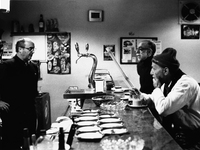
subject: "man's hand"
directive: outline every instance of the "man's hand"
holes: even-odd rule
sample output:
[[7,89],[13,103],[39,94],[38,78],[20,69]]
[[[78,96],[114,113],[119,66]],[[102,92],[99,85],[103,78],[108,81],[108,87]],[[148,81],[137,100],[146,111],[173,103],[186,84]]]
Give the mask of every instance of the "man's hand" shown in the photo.
[[1,110],[5,110],[8,111],[9,109],[9,104],[3,101],[0,101],[0,108]]
[[160,81],[156,78],[153,78],[153,84],[154,88],[160,88],[162,85]]

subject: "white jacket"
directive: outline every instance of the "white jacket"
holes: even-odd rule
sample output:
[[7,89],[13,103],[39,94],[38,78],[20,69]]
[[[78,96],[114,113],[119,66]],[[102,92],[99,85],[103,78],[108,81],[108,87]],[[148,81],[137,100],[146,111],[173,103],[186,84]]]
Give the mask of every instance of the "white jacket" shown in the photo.
[[142,94],[146,100],[150,98],[154,102],[156,110],[157,110],[158,114],[165,117],[171,114],[173,114],[174,122],[175,120],[174,124],[180,126],[184,128],[188,128],[193,129],[200,128],[200,88],[196,80],[195,80],[187,75],[183,75],[177,82],[172,89],[170,93],[169,92],[166,98],[163,94],[164,85],[160,88],[155,88],[152,94]]

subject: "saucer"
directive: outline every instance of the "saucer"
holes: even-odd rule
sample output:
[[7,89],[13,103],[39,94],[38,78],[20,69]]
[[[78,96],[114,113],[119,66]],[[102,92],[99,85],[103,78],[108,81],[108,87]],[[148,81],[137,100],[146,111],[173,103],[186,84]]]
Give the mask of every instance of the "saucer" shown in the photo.
[[143,104],[141,105],[132,105],[128,104],[126,105],[132,108],[144,108],[148,106]]

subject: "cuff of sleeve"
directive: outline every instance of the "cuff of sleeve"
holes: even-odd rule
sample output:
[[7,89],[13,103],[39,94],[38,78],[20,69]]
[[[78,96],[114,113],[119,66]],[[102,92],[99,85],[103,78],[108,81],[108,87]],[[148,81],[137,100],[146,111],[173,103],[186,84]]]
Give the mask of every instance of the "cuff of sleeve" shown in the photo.
[[154,102],[155,104],[159,98],[164,96],[162,90],[159,88],[155,88],[152,93],[152,99]]

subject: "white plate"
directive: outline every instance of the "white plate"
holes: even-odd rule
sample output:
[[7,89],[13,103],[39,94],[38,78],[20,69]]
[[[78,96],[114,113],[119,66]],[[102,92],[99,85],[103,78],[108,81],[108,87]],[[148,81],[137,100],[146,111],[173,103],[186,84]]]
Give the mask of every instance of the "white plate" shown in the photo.
[[148,106],[146,105],[134,105],[126,104],[130,107],[135,108],[143,108]]
[[83,113],[82,116],[98,116],[98,113]]
[[78,122],[77,125],[80,126],[88,126],[97,125],[97,121],[80,121],[82,122]]
[[78,139],[82,139],[91,140],[101,139],[103,136],[104,135],[99,132],[89,132],[87,133],[81,133],[76,136]]
[[78,121],[87,121],[98,120],[98,117],[96,116],[81,116],[83,117],[79,117],[75,119],[76,123]]
[[101,132],[104,134],[123,134],[128,132],[129,131],[125,128],[118,128],[114,129],[105,129]]
[[82,113],[96,113],[100,111],[97,109],[93,110],[91,109],[87,109],[82,111],[84,112]]
[[89,132],[100,131],[100,128],[97,126],[84,126],[86,127],[81,127],[77,129],[77,131],[82,132]]
[[120,93],[124,92],[124,89],[117,89],[113,88],[112,90],[116,93]]
[[114,114],[103,114],[105,115],[100,115],[99,118],[111,118],[112,117],[113,118],[118,117]]
[[102,123],[110,123],[121,122],[121,119],[119,118],[106,118],[98,120]]
[[110,128],[119,127],[123,127],[123,124],[121,123],[104,123],[106,124],[101,124],[100,127],[103,128]]
[[121,100],[128,101],[129,99],[129,97],[124,97],[120,98]]

